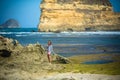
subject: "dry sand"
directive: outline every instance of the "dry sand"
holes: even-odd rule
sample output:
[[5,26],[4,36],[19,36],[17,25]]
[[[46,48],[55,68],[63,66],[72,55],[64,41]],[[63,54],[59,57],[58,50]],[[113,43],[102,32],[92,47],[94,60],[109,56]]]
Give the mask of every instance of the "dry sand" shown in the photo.
[[111,75],[97,74],[88,74],[74,73],[60,73],[62,74],[58,73],[60,74],[45,75],[41,77],[36,78],[35,80],[120,80],[120,75]]

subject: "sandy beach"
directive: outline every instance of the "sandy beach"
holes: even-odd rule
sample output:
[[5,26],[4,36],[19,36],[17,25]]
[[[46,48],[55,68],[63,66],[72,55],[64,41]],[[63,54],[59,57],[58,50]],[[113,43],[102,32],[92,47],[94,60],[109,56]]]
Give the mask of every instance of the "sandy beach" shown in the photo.
[[48,76],[46,75],[39,78],[34,79],[37,80],[120,80],[120,75],[110,75],[96,74],[88,74],[74,73],[60,73],[62,74],[58,73],[60,74],[53,74]]

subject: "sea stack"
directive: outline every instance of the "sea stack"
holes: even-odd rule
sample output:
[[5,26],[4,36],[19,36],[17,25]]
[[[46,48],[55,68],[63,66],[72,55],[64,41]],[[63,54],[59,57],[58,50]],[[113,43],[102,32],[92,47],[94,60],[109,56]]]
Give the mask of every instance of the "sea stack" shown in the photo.
[[109,1],[110,0],[42,0],[42,3],[40,4],[41,12],[40,22],[38,26],[39,31],[51,32],[62,31],[100,31],[98,30],[107,31],[120,30],[120,13],[117,13],[113,12],[112,7]]

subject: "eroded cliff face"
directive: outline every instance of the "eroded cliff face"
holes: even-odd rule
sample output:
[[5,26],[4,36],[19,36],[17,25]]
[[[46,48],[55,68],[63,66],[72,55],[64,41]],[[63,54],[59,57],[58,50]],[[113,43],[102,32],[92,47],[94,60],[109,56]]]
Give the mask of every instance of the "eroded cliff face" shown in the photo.
[[111,4],[110,4],[109,0],[43,0],[40,6],[41,8],[41,12],[40,23],[38,27],[39,29],[39,31],[47,31],[45,32],[52,31],[89,31],[106,30],[120,30],[120,14],[118,13],[114,13],[112,10]]

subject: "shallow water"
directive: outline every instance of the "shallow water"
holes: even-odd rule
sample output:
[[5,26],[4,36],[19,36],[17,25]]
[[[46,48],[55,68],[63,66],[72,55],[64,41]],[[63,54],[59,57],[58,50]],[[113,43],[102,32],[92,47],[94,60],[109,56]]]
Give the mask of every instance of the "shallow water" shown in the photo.
[[114,53],[120,53],[120,46],[118,45],[101,45],[103,46],[99,45],[54,45],[54,51],[58,54],[63,56],[68,57],[76,55],[80,55],[95,54],[101,54],[105,53],[109,54]]
[[120,45],[120,37],[119,33],[117,34],[106,34],[108,35],[104,34],[100,35],[99,33],[97,34],[94,33],[96,32],[92,32],[89,34],[84,32],[84,33],[79,32],[81,33],[47,33],[43,32],[45,33],[41,32],[42,33],[38,32],[0,32],[0,35],[11,38],[16,39],[23,45],[33,44],[34,43],[38,42],[42,44],[43,45],[47,44],[47,41],[50,40],[54,43],[52,44],[81,44],[85,45],[83,44],[96,45]]
[[102,64],[114,62],[113,60],[94,60],[92,61],[88,61],[81,63],[84,64]]
[[[13,29],[0,29],[0,35],[11,38],[18,40],[23,46],[25,46],[29,44],[33,44],[38,42],[45,47],[47,45],[47,41],[50,40],[53,42],[53,45],[55,53],[57,53],[66,57],[72,56],[75,55],[86,54],[90,54],[107,53],[120,53],[120,32],[102,32],[104,31],[98,32],[63,32],[59,33],[47,32],[37,32],[37,28],[17,28]],[[31,32],[34,31],[36,32]]]

